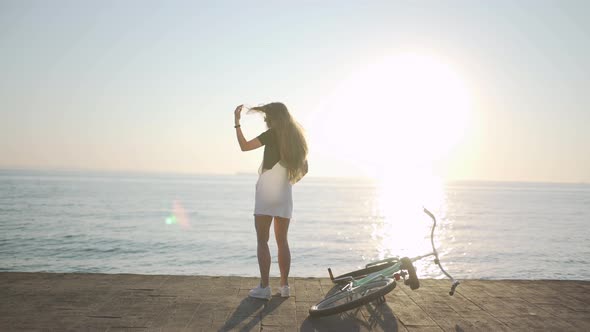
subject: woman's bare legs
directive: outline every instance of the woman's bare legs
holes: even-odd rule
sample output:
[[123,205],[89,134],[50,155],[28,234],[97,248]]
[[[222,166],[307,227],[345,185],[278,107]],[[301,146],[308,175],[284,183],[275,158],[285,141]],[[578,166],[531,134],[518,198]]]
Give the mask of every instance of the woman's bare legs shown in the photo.
[[261,279],[261,287],[266,288],[269,284],[269,273],[271,262],[270,250],[268,245],[270,226],[272,222],[272,217],[263,215],[255,215],[255,224],[257,236],[257,254]]
[[278,260],[280,272],[280,286],[288,285],[288,277],[290,269],[291,259],[290,251],[288,241],[288,231],[290,220],[291,219],[279,217],[275,217],[274,227],[274,231],[278,249]]

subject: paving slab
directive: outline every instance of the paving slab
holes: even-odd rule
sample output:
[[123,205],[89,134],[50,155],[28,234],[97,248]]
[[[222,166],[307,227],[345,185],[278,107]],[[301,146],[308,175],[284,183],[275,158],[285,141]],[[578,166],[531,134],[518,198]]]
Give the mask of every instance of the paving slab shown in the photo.
[[115,274],[88,274],[0,272],[0,331],[266,331],[530,331],[590,331],[590,281],[526,280],[464,280],[453,297],[447,295],[450,284],[447,280],[423,280],[421,288],[413,291],[401,283],[385,297],[386,303],[370,303],[343,313],[319,318],[311,318],[307,312],[311,306],[336,289],[328,278],[290,278],[292,297],[282,299],[278,292],[279,278],[271,278],[271,285],[276,292],[269,301],[248,298],[248,290],[259,282],[256,278],[240,277]]

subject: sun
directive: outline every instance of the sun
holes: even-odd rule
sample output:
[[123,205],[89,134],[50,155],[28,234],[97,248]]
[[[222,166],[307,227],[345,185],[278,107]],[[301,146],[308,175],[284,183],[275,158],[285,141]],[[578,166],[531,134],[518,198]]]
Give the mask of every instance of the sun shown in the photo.
[[436,57],[417,53],[401,53],[385,57],[365,66],[340,83],[331,93],[324,98],[311,120],[310,136],[318,154],[338,159],[342,163],[351,165],[363,175],[380,178],[391,172],[404,173],[420,167],[430,167],[434,161],[444,157],[463,136],[468,126],[470,113],[470,94],[464,81],[455,68]]

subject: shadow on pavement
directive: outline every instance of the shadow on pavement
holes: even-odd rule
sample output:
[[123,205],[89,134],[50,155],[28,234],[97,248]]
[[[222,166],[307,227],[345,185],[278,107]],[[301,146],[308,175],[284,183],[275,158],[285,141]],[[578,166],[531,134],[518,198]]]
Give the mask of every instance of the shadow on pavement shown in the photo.
[[255,299],[250,297],[245,297],[231,315],[226,321],[223,327],[218,330],[219,332],[224,331],[236,330],[245,331],[250,331],[261,322],[263,317],[269,314],[281,305],[288,298],[283,298],[274,296],[268,301],[259,299]]
[[388,331],[398,331],[398,321],[391,309],[387,304],[375,304],[372,303],[338,314],[322,317],[307,317],[300,327],[300,331],[304,332],[311,331],[341,331],[345,332],[373,330]]
[[[379,304],[372,302],[342,313],[323,317],[307,317],[300,327],[300,331],[304,332],[309,331],[344,331],[342,332],[355,331],[377,330],[386,331],[399,331],[398,320],[387,303]],[[335,286],[325,295],[328,296],[339,290],[339,286]]]

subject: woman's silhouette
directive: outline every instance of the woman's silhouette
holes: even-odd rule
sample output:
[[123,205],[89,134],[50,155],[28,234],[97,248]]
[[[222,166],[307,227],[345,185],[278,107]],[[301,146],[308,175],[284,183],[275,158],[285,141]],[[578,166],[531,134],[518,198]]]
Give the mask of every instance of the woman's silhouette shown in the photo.
[[254,213],[257,238],[257,254],[261,278],[260,284],[249,292],[250,297],[270,299],[272,294],[269,284],[269,274],[271,259],[268,244],[270,227],[274,218],[274,230],[278,248],[278,260],[280,272],[280,292],[282,297],[289,297],[290,293],[288,281],[291,259],[287,235],[293,208],[292,191],[292,185],[299,181],[307,172],[307,143],[300,125],[294,120],[283,103],[276,102],[253,108],[249,110],[261,113],[269,129],[250,141],[245,139],[241,130],[239,121],[243,105],[239,105],[234,111],[236,133],[239,144],[242,151],[248,151],[264,146],[264,157],[259,170],[259,176],[256,186],[256,192]]

